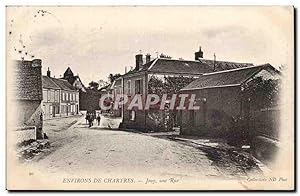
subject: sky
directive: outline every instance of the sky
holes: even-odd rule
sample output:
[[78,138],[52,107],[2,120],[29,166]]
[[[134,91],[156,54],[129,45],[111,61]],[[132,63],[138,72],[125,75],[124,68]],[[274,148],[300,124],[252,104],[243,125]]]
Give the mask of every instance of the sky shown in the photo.
[[6,19],[7,29],[7,59],[19,59],[23,57],[27,60],[38,58],[42,59],[42,69],[44,76],[49,66],[52,76],[61,77],[68,66],[72,69],[75,75],[79,75],[86,87],[90,81],[107,80],[109,73],[125,73],[125,67],[135,66],[135,55],[141,51],[145,54],[149,53],[154,57],[159,53],[164,53],[175,59],[182,58],[188,60],[193,60],[195,51],[202,47],[205,59],[212,59],[215,52],[217,60],[254,63],[259,64],[269,63],[276,67],[293,64],[293,32],[293,7],[238,7],[178,6],[171,7],[165,6],[148,7],[144,6],[116,7],[57,7],[7,7]]

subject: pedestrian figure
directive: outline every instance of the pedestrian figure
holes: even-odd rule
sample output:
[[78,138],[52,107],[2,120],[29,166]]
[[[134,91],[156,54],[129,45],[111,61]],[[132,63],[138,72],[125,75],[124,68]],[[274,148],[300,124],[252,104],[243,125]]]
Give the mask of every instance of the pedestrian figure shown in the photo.
[[87,113],[86,116],[85,120],[86,118],[86,124],[88,124],[89,120],[89,113]]
[[99,113],[97,117],[98,126],[100,126],[100,122],[101,118]]
[[88,115],[89,128],[93,126],[93,119],[92,115]]

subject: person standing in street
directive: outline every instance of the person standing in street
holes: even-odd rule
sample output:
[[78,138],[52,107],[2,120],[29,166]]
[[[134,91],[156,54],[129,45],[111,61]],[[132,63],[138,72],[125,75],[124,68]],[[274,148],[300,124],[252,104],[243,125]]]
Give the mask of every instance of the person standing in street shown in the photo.
[[89,116],[88,114],[88,118],[89,128],[92,127],[93,123],[93,118],[91,113]]
[[101,118],[99,113],[98,112],[97,120],[98,126],[100,126],[100,122]]

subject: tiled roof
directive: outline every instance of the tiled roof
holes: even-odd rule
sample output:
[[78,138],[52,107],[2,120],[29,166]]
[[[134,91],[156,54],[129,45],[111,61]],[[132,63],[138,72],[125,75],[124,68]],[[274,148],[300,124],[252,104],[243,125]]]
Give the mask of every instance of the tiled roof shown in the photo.
[[255,74],[259,72],[261,70],[267,68],[267,67],[272,69],[275,70],[270,64],[266,64],[264,65],[247,67],[230,70],[223,71],[204,74],[197,79],[186,86],[182,89],[180,90],[185,90],[200,89],[205,88],[220,87],[229,86],[240,85],[243,83]]
[[172,59],[162,58],[158,58],[153,60],[148,63],[144,64],[140,70],[135,70],[129,71],[126,75],[128,74],[135,73],[143,71],[148,71],[158,73],[166,73],[189,74],[198,74],[209,73],[215,71],[219,71],[240,68],[242,67],[255,66],[251,63],[240,63],[234,62],[218,61],[203,59],[197,60],[199,61],[183,60]]
[[43,88],[54,89],[60,89],[60,87],[52,80],[53,79],[47,76],[43,76],[42,78],[42,82]]
[[179,73],[186,74],[184,73],[192,74],[196,74],[207,73],[212,71],[211,67],[205,64],[202,64],[196,61],[173,60],[171,60],[173,59],[157,59],[157,60],[152,66],[151,64],[148,70],[152,72],[172,73]]
[[62,79],[52,78],[47,76],[43,76],[43,88],[59,89],[63,90],[76,91],[76,88],[71,85],[67,80]]
[[229,70],[232,69],[240,68],[244,67],[255,66],[251,63],[244,63],[234,62],[222,61],[218,61],[203,59],[199,59],[199,61],[203,64],[209,65],[209,67],[214,68],[215,66],[215,71]]

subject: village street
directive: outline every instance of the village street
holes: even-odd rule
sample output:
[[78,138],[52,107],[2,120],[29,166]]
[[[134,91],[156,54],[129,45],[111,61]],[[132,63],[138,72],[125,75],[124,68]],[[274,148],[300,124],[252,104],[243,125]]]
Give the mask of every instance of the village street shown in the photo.
[[[241,176],[245,175],[235,164],[229,161],[221,163],[224,168],[219,167],[221,164],[214,161],[215,157],[209,157],[212,151],[206,148],[201,149],[184,143],[166,139],[165,134],[143,134],[117,130],[118,119],[111,119],[102,117],[100,126],[94,126],[89,129],[83,116],[48,120],[44,122],[44,126],[50,141],[51,147],[49,152],[42,153],[26,163],[37,168],[41,171],[50,173],[51,175],[62,174],[69,176],[134,176],[156,176],[199,179],[204,177],[209,178],[233,178],[237,175]],[[102,127],[107,127],[109,122],[111,129]]]

